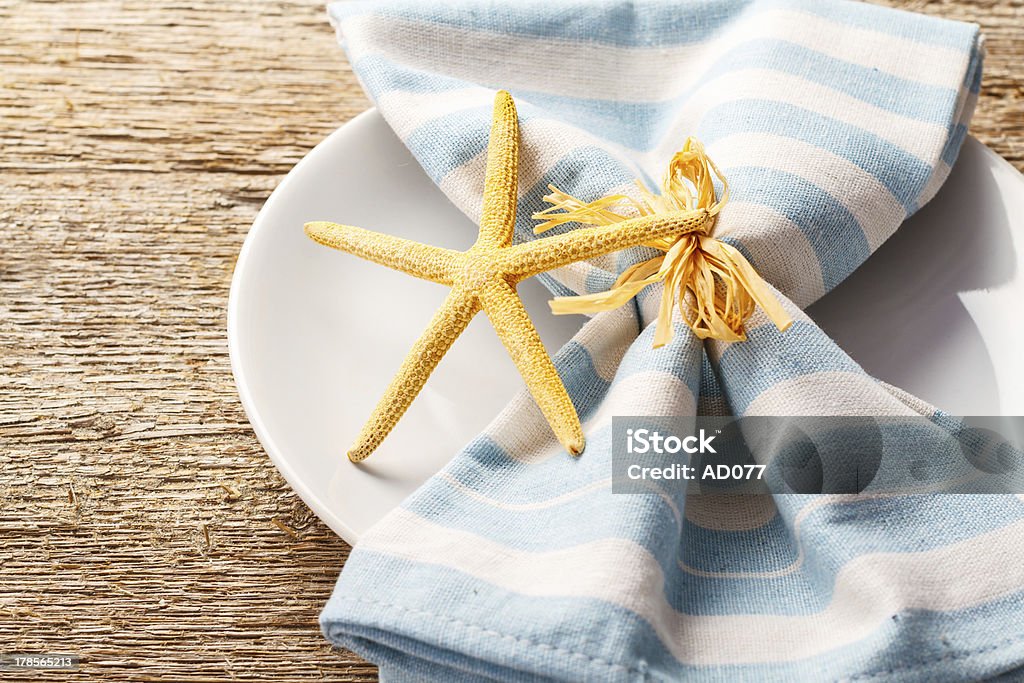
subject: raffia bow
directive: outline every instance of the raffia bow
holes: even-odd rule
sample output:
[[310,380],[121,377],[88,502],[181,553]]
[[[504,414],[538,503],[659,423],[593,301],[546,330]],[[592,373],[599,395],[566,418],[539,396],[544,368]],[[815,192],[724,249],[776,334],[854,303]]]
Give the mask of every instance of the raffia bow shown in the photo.
[[[651,193],[638,179],[639,199],[623,195],[609,195],[588,204],[550,185],[544,200],[552,206],[534,214],[533,219],[545,221],[534,228],[538,234],[568,222],[597,226],[615,224],[635,218],[615,211],[617,207],[631,208],[640,216],[674,213],[687,214],[703,210],[708,217],[695,228],[681,234],[657,239],[645,244],[665,253],[625,269],[608,292],[556,298],[550,302],[554,314],[594,313],[618,308],[650,284],[665,282],[654,341],[655,348],[665,345],[673,339],[672,311],[677,302],[684,319],[698,337],[734,341],[746,341],[745,323],[758,305],[782,332],[793,322],[771,289],[737,248],[713,237],[717,216],[728,199],[728,184],[699,141],[690,137],[671,160],[659,194]],[[714,184],[715,176],[723,185],[722,199],[717,199]]]

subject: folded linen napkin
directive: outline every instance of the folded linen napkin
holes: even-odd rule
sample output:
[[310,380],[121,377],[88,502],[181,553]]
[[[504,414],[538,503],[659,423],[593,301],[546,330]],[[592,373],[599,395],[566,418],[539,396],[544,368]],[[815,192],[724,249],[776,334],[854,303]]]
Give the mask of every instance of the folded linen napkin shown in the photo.
[[[520,106],[522,141],[517,239],[528,240],[549,183],[586,200],[630,189],[634,177],[653,183],[687,135],[699,137],[730,183],[731,196],[717,227],[779,292],[796,323],[782,334],[758,313],[748,324],[748,342],[698,341],[678,319],[674,341],[657,351],[651,345],[660,292],[650,287],[630,306],[593,317],[554,359],[584,421],[589,446],[579,460],[564,455],[532,399],[524,392],[448,466],[359,540],[320,619],[327,638],[378,663],[384,680],[872,680],[961,680],[1010,671],[1024,659],[1024,505],[1016,496],[739,496],[662,497],[611,494],[611,416],[618,415],[929,415],[936,409],[870,377],[800,311],[841,281],[939,189],[957,155],[978,93],[982,54],[977,27],[839,0],[598,0],[431,3],[390,0],[334,3],[329,11],[353,67],[383,115],[441,189],[471,218],[479,218],[491,105],[496,88],[510,89]],[[635,250],[553,272],[544,282],[557,294],[604,291],[624,268],[652,254]]]

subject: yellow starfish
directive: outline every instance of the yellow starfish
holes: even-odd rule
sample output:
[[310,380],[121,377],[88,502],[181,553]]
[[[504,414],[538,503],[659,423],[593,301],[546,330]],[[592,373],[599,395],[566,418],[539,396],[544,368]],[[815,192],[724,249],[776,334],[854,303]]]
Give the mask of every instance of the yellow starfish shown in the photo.
[[369,456],[393,428],[425,384],[432,371],[478,311],[484,310],[560,443],[573,455],[582,453],[585,443],[578,414],[515,289],[520,281],[546,271],[673,235],[703,230],[713,218],[705,209],[671,212],[625,220],[614,225],[581,228],[559,235],[512,245],[517,203],[519,143],[518,118],[513,98],[503,90],[496,95],[487,158],[482,215],[478,239],[468,251],[460,252],[349,226],[325,222],[306,223],[304,232],[316,242],[451,288],[451,292],[423,335],[418,339],[347,455],[355,463]]

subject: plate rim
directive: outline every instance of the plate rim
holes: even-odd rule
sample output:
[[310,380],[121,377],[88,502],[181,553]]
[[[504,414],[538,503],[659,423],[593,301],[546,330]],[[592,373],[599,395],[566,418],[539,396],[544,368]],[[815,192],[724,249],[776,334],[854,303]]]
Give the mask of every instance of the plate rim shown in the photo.
[[275,187],[260,209],[249,228],[236,260],[230,286],[226,321],[228,349],[232,376],[245,414],[263,450],[291,488],[316,515],[347,543],[354,545],[360,536],[307,486],[277,445],[266,426],[258,410],[241,363],[239,316],[241,281],[246,270],[257,234],[264,230],[268,214],[286,192],[304,166],[317,150],[330,145],[354,126],[362,126],[377,113],[376,107],[370,107],[342,124],[312,148],[295,164]]

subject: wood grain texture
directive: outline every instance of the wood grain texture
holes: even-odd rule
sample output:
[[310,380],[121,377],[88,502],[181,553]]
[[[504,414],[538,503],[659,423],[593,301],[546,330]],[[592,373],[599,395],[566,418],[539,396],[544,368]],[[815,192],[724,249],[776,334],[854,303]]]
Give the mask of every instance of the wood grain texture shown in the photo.
[[[0,1],[0,612],[0,651],[65,651],[83,655],[80,674],[32,674],[31,680],[375,681],[375,669],[348,652],[333,651],[320,636],[316,619],[349,549],[312,515],[273,469],[249,428],[233,387],[225,338],[225,309],[235,256],[260,205],[289,168],[332,130],[368,106],[328,27],[320,1],[155,3],[147,0]],[[1024,1],[922,0],[897,4],[933,14],[982,23],[989,40],[984,89],[973,129],[978,137],[1024,170]]]

